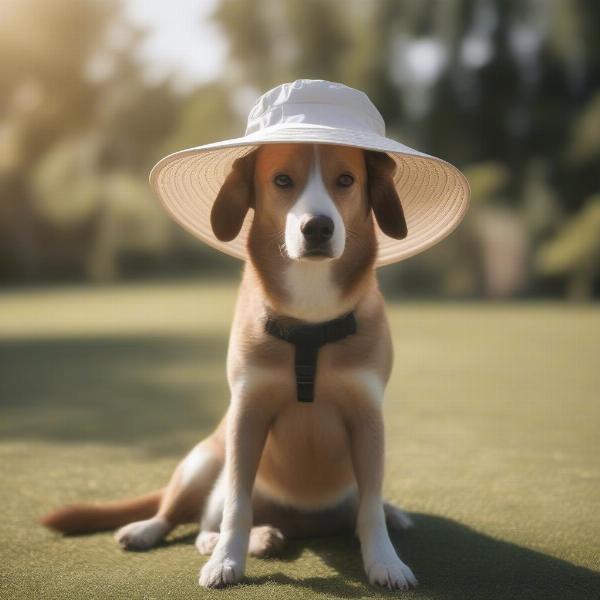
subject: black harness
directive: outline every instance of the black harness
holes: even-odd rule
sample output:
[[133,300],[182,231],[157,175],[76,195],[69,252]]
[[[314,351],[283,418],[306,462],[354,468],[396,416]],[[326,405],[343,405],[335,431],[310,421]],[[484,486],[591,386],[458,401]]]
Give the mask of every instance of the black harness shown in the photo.
[[297,392],[297,401],[302,402],[314,402],[314,386],[316,373],[318,352],[320,347],[328,343],[334,343],[356,333],[356,320],[352,312],[345,316],[319,324],[311,325],[300,325],[288,327],[283,327],[276,319],[268,318],[265,324],[265,331],[274,337],[295,345],[295,369]]

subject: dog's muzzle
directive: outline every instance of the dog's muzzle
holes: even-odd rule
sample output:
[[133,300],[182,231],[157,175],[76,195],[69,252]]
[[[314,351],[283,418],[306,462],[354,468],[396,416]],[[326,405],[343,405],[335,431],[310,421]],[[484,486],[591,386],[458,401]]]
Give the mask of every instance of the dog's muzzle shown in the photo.
[[302,218],[300,229],[304,239],[304,251],[303,256],[308,257],[332,257],[331,245],[331,241],[334,231],[334,222],[330,217],[323,215],[306,215]]

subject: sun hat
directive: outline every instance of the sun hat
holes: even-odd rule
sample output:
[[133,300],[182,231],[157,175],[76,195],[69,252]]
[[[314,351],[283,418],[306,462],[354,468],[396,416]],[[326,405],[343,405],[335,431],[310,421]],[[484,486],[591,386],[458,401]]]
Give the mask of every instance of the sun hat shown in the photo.
[[384,119],[365,93],[342,84],[321,80],[301,79],[272,88],[259,98],[249,114],[245,136],[195,147],[170,154],[156,164],[150,174],[151,185],[167,211],[180,225],[209,245],[225,253],[244,260],[248,258],[247,239],[254,212],[249,210],[239,235],[230,242],[220,241],[211,230],[210,217],[212,206],[235,160],[266,144],[293,143],[329,144],[355,147],[387,153],[397,164],[394,180],[406,219],[408,234],[402,241],[388,237],[375,224],[378,243],[377,267],[403,260],[432,246],[450,234],[461,221],[468,207],[470,191],[466,178],[457,168],[438,158],[425,154],[386,137]]

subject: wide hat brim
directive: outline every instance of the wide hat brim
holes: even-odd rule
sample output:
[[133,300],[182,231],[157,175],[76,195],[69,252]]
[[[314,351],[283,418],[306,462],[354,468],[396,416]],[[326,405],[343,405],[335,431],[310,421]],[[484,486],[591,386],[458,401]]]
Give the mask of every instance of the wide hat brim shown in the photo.
[[379,267],[406,259],[429,248],[449,235],[461,221],[468,207],[470,194],[468,182],[462,173],[452,165],[440,159],[422,153],[388,138],[373,133],[300,123],[269,127],[245,136],[180,151],[165,157],[156,164],[150,174],[151,186],[172,218],[192,234],[219,251],[243,260],[248,259],[247,240],[254,212],[249,211],[239,235],[232,241],[222,242],[214,234],[209,222],[212,206],[235,160],[265,144],[294,143],[328,144],[355,147],[387,153],[397,164],[394,181],[404,211],[408,233],[405,239],[399,240],[388,237],[376,226],[378,252],[375,265]]

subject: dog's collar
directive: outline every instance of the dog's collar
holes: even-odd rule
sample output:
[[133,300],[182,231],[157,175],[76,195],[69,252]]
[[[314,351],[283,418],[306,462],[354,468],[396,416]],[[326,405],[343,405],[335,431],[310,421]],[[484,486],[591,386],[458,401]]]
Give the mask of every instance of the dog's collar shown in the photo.
[[283,326],[277,318],[269,317],[265,323],[265,331],[271,335],[295,346],[295,369],[297,393],[297,400],[301,402],[314,402],[314,385],[316,373],[318,351],[320,347],[328,343],[334,343],[356,333],[356,321],[353,311],[342,317],[314,325],[307,325]]

